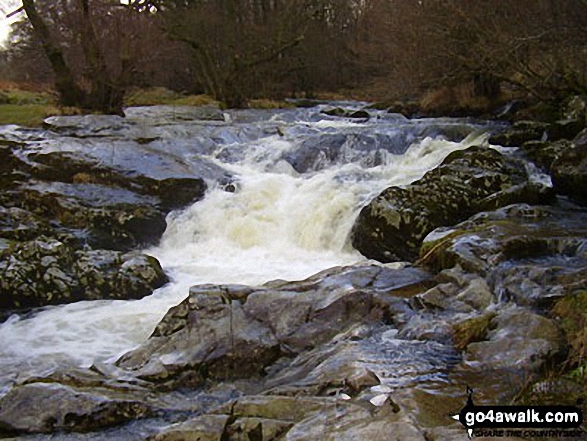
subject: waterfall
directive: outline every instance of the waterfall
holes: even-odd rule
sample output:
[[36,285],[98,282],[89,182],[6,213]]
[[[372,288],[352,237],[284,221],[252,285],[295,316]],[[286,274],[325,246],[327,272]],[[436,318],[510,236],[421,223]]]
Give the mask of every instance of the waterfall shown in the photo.
[[[196,127],[198,137],[214,141],[215,147],[206,152],[185,152],[189,139],[182,139],[182,153],[188,162],[204,158],[234,176],[232,187],[212,182],[204,199],[168,216],[168,227],[159,245],[144,251],[158,258],[172,281],[143,300],[82,302],[43,309],[24,317],[14,316],[0,326],[0,386],[31,373],[41,374],[62,365],[88,366],[97,361],[112,361],[145,340],[168,309],[186,297],[190,286],[205,283],[234,283],[255,285],[276,279],[300,280],[327,268],[359,262],[365,259],[349,245],[349,233],[361,207],[386,187],[409,184],[437,165],[451,152],[482,141],[474,124],[449,120],[406,120],[396,115],[379,114],[370,120],[358,122],[324,119],[314,110],[282,111],[242,115],[235,111],[227,124]],[[180,129],[169,130],[175,138]],[[185,136],[194,136],[189,129]],[[453,133],[464,132],[460,138]],[[166,145],[173,145],[173,137]]]

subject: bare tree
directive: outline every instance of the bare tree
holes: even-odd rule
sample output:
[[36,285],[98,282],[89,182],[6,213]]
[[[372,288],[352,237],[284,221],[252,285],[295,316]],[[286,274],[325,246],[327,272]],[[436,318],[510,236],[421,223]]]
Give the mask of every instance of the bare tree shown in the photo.
[[[22,0],[22,9],[31,25],[33,32],[49,62],[54,74],[54,83],[61,104],[65,106],[73,106],[88,110],[109,113],[123,114],[122,108],[124,89],[120,77],[115,79],[108,68],[104,54],[100,46],[94,25],[94,21],[89,0],[62,1],[52,5],[61,18],[70,17],[70,26],[60,28],[79,36],[80,47],[87,67],[85,73],[85,81],[81,81],[74,73],[70,63],[64,53],[63,46],[50,28],[49,21],[40,10],[35,0]],[[61,25],[65,24],[62,19]],[[76,23],[75,29],[73,23]]]
[[263,80],[259,74],[263,67],[271,63],[275,63],[284,58],[286,53],[301,43],[303,39],[303,24],[300,8],[303,2],[296,0],[281,1],[275,0],[240,1],[235,0],[218,1],[174,2],[163,9],[165,29],[170,38],[185,43],[192,51],[197,80],[208,94],[223,102],[229,107],[243,107]]

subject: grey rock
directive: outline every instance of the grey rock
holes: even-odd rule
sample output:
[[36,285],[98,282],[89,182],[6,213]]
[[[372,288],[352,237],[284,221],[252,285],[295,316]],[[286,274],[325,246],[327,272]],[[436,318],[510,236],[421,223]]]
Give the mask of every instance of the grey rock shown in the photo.
[[41,237],[33,241],[17,242],[9,242],[5,248],[0,250],[0,270],[3,276],[0,282],[0,309],[16,309],[66,303],[82,300],[105,299],[136,299],[151,294],[153,290],[165,284],[168,280],[156,259],[136,252],[127,253],[105,250],[78,250],[65,243],[53,238]]
[[83,432],[101,427],[113,425],[148,416],[151,412],[150,406],[144,402],[125,398],[114,398],[105,394],[100,394],[95,390],[88,392],[59,384],[32,383],[13,389],[0,400],[0,433],[49,433],[57,431],[70,431]]
[[522,164],[506,158],[492,148],[472,147],[466,150],[454,152],[447,157],[441,166],[429,172],[421,179],[405,188],[397,187],[388,188],[362,209],[351,233],[353,246],[366,256],[384,262],[415,259],[425,236],[436,228],[445,225],[453,225],[466,219],[477,212],[492,209],[519,202],[541,203],[552,199],[552,195],[546,188],[530,182]]
[[548,360],[557,355],[562,349],[562,335],[561,331],[554,321],[526,310],[513,310],[504,310],[495,320],[496,329],[490,332],[488,341],[471,343],[467,346],[466,357],[466,362],[476,367],[483,366],[487,368],[514,368],[524,370],[528,372],[538,372]]

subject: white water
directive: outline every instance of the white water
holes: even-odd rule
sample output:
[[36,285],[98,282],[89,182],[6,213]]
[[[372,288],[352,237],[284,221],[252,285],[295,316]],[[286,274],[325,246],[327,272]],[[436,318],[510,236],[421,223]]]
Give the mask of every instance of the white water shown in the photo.
[[[388,155],[383,165],[366,169],[356,164],[337,165],[320,171],[300,175],[280,157],[298,145],[297,137],[272,135],[248,143],[242,160],[228,165],[215,160],[238,177],[237,192],[229,193],[218,187],[210,189],[204,199],[183,211],[169,214],[167,230],[159,246],[145,251],[158,258],[173,281],[149,297],[136,301],[93,301],[48,308],[29,318],[12,317],[0,327],[0,387],[34,373],[41,374],[62,366],[89,366],[95,361],[112,361],[145,340],[168,309],[186,297],[190,286],[202,283],[235,283],[257,285],[273,279],[301,280],[326,268],[358,262],[365,259],[348,245],[348,235],[360,208],[387,186],[408,184],[439,164],[450,151],[467,147],[480,139],[470,139],[457,143],[427,138],[411,147],[402,155]],[[303,122],[314,129],[333,128],[332,124]],[[340,130],[357,127],[354,123],[337,123]]]

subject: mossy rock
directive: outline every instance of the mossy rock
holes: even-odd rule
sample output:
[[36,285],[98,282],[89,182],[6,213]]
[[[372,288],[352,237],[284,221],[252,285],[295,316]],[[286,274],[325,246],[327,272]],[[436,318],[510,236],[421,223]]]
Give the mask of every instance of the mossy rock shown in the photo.
[[574,148],[565,150],[552,164],[551,168],[553,184],[556,191],[560,194],[567,195],[580,204],[587,205],[587,192],[584,191],[587,186],[587,142]]
[[483,315],[467,319],[457,323],[452,326],[453,330],[453,341],[456,348],[463,351],[468,345],[470,343],[477,342],[485,340],[488,333],[491,328],[492,322],[496,315],[497,314],[492,312]]
[[76,246],[56,239],[42,236],[33,240],[23,242],[9,241],[0,249],[0,271],[2,275],[0,282],[0,309],[19,309],[76,302],[82,300],[113,299],[137,299],[151,294],[153,290],[165,284],[168,280],[156,258],[135,252],[125,253],[108,250],[79,250]]
[[587,291],[583,290],[559,299],[552,308],[552,314],[559,319],[561,328],[562,328],[566,339],[570,349],[568,359],[573,365],[587,364]]
[[353,246],[365,256],[382,262],[415,260],[425,237],[436,228],[458,224],[478,212],[494,209],[519,202],[544,203],[551,200],[553,195],[543,186],[530,182],[523,164],[505,157],[491,148],[477,146],[450,153],[439,167],[429,172],[421,179],[406,187],[389,187],[360,211],[351,234]]

